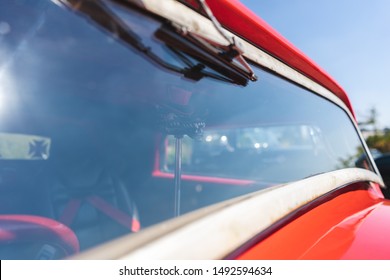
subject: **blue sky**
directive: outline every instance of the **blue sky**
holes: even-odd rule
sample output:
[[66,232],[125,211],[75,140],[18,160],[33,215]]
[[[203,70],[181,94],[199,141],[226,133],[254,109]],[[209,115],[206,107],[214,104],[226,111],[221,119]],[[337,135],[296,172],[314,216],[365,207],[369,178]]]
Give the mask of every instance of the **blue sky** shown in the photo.
[[381,127],[390,127],[390,0],[374,0],[370,1],[356,0],[334,0],[320,1],[298,0],[287,1],[283,0],[270,0],[266,1],[252,0],[240,0],[244,4],[265,20],[280,33],[316,62],[338,82],[348,93],[359,121],[369,115],[369,109],[375,107],[378,112],[378,122]]

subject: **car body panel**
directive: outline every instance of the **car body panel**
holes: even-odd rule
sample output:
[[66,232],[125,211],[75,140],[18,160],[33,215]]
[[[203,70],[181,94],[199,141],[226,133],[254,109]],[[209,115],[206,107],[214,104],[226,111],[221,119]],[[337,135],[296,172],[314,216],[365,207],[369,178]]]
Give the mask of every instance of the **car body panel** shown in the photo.
[[[4,90],[19,106],[4,112],[3,140],[5,149],[17,139],[24,152],[22,157],[16,152],[0,163],[0,184],[3,216],[22,213],[32,220],[48,217],[73,232],[69,243],[81,254],[67,254],[74,259],[245,259],[249,258],[310,259],[379,259],[389,257],[386,238],[390,229],[383,221],[388,215],[389,203],[382,195],[383,182],[353,118],[353,109],[345,92],[329,75],[238,1],[207,0],[211,10],[227,30],[221,32],[217,25],[180,1],[168,0],[105,0],[99,1],[53,0],[45,11],[31,4],[39,12],[38,23],[27,38],[10,47],[10,58],[0,73],[10,76],[20,87],[16,93]],[[256,83],[238,61],[247,59],[259,79]],[[17,23],[9,19],[11,25],[24,27],[23,16],[12,16]],[[244,46],[236,57],[226,53],[233,46]],[[23,3],[18,1],[11,14],[15,15]],[[24,80],[33,80],[37,87],[29,86]],[[18,35],[18,28],[12,28],[11,36]],[[234,44],[222,34],[234,36]],[[207,141],[208,132],[218,136]],[[28,141],[20,141],[20,136],[27,137]]]
[[[310,78],[309,72],[304,72],[304,69],[294,68],[291,64],[294,60],[288,61],[284,61],[274,53],[252,42],[246,37],[239,33],[234,33],[234,28],[224,30],[229,37],[234,37],[242,49],[244,57],[268,69],[269,71],[274,72],[328,99],[342,107],[349,108],[346,110],[354,116],[352,107],[345,92],[336,94],[323,85]],[[228,45],[229,43],[217,30],[213,24],[196,9],[194,11],[187,8],[183,3],[197,7],[196,1],[185,1],[167,0],[163,2],[154,0],[128,0],[128,2],[137,6],[166,20],[173,22],[185,30],[195,34],[209,41],[222,45]],[[264,35],[267,36],[273,32],[283,39],[276,31],[263,22],[258,16],[253,16],[254,23],[263,26]],[[333,81],[329,84],[337,84],[327,73],[317,66],[316,75],[322,76]],[[311,61],[306,55],[299,58],[299,53],[302,54],[298,49],[292,48],[290,55],[292,58],[295,54],[298,56],[295,62],[299,62],[302,58]],[[231,25],[235,26],[233,18],[237,15],[228,10],[226,14],[222,14],[221,17],[228,15],[226,19]],[[237,6],[228,1],[224,2],[220,5],[233,5],[238,11],[243,4],[236,2]],[[248,15],[237,13],[246,17]],[[288,42],[285,38],[282,42]],[[224,27],[228,28],[228,25]]]
[[[237,0],[206,0],[214,14],[223,26],[254,44],[295,69],[309,77],[331,91],[343,101],[354,115],[350,100],[344,89],[328,74],[324,70],[288,41],[284,37],[258,16]],[[190,3],[195,1],[186,1]]]
[[[247,250],[252,246],[240,247],[249,240],[255,240],[268,234],[269,229],[281,221],[285,221],[284,228],[295,221],[297,216],[315,211],[307,206],[311,204],[322,205],[327,194],[336,191],[333,195],[338,193],[340,186],[345,185],[350,181],[360,182],[369,181],[381,181],[371,172],[358,169],[346,169],[316,176],[293,183],[274,187],[223,202],[189,213],[160,225],[156,225],[135,235],[127,236],[86,252],[76,255],[74,259],[89,259],[93,258],[106,259],[116,258],[125,259],[217,259],[238,257],[238,253]],[[364,187],[358,184],[354,184],[354,189],[359,189],[357,196],[360,200],[352,201],[348,214],[352,214],[382,201],[383,197],[378,189],[373,185],[364,184]],[[329,222],[326,226],[326,231],[341,221],[334,218],[332,212]],[[289,237],[281,245],[281,249],[289,247]],[[315,215],[313,219],[322,220],[319,215]],[[306,231],[303,226],[297,230]],[[286,259],[295,259],[292,255]],[[318,214],[326,215],[326,212]]]
[[388,238],[390,231],[389,217],[390,213],[390,203],[379,193],[372,189],[356,189],[339,195],[311,210],[274,233],[260,243],[254,246],[239,256],[238,259],[363,259],[390,259],[390,245]]

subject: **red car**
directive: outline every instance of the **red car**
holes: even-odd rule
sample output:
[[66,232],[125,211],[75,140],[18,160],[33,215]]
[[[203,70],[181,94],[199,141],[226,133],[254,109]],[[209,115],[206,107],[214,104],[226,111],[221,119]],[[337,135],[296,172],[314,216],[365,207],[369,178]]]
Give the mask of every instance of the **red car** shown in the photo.
[[347,94],[331,77],[237,0],[114,0],[57,0],[22,1],[17,0],[0,2],[0,259],[300,259],[390,259],[390,202],[381,176],[359,131]]

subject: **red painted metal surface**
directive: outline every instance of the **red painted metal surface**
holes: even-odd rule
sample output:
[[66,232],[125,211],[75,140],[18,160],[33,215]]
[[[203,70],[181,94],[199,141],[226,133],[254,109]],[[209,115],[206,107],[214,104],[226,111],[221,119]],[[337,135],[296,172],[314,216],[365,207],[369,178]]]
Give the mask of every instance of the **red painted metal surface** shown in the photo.
[[390,244],[389,240],[390,232],[390,201],[384,199],[381,193],[378,193],[378,189],[374,186],[368,190],[361,189],[352,191],[339,195],[327,202],[322,204],[294,220],[259,243],[240,255],[237,259],[390,259]]
[[[341,99],[354,115],[354,112],[349,99],[346,93],[340,85],[328,74],[314,62],[259,17],[237,0],[206,0],[215,16],[224,27],[244,38],[290,66],[328,89]],[[187,0],[186,2],[191,5],[195,1]]]

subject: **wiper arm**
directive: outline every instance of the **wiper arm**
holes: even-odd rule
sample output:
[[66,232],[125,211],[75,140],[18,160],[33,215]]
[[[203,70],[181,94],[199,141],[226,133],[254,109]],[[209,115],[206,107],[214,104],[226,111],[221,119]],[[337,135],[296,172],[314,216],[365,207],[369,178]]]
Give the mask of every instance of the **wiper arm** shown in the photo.
[[[241,68],[234,63],[225,59],[225,58],[220,55],[220,50],[218,47],[208,43],[188,32],[184,31],[179,27],[166,24],[155,32],[155,37],[165,43],[178,58],[190,68],[185,68],[183,73],[185,77],[197,80],[201,78],[197,75],[203,75],[220,80],[224,80],[236,84],[245,86],[248,82],[248,78]],[[203,70],[204,66],[207,66],[224,76],[214,74],[214,73]],[[186,55],[190,56],[201,64],[191,64],[190,60],[186,58]]]
[[[173,40],[177,42],[183,41],[179,45],[187,45],[185,49],[190,50],[189,55],[197,54],[195,58],[200,59],[201,63],[194,64],[183,52],[183,50],[177,49],[176,43],[169,44],[164,36],[158,36],[164,33],[172,43],[173,32],[168,32],[165,27],[159,29],[155,35],[161,40],[167,44],[172,53],[174,53],[178,60],[185,64],[187,67],[182,68],[166,61],[152,51],[150,47],[144,45],[141,38],[124,22],[101,0],[57,0],[67,7],[80,13],[86,17],[125,44],[130,46],[142,54],[156,64],[170,71],[181,74],[187,78],[197,81],[205,77],[216,79],[222,81],[243,85],[247,85],[247,80],[243,75],[228,67],[220,65],[222,63],[216,63],[215,59],[211,55],[200,49],[195,52],[196,46],[189,47],[192,43],[188,41],[184,43],[184,38],[177,38]],[[205,70],[205,64],[220,73],[220,75]]]
[[170,47],[167,48],[174,54],[186,65],[187,65],[187,68],[184,68],[182,74],[184,74],[184,76],[193,80],[199,80],[205,76],[213,78],[219,80],[229,82],[234,82],[233,80],[226,78],[223,76],[212,73],[208,71],[204,70],[206,68],[204,64],[199,63],[195,64],[187,57],[181,52],[174,48]]
[[235,59],[246,69],[247,73],[248,76],[250,80],[255,81],[257,80],[257,78],[249,64],[246,61],[243,56],[243,52],[242,50],[238,45],[234,37],[229,37],[213,14],[211,10],[205,0],[197,0],[199,4],[213,24],[217,31],[230,43],[227,47],[228,51],[223,54],[223,55],[227,56],[225,57],[230,60]]

